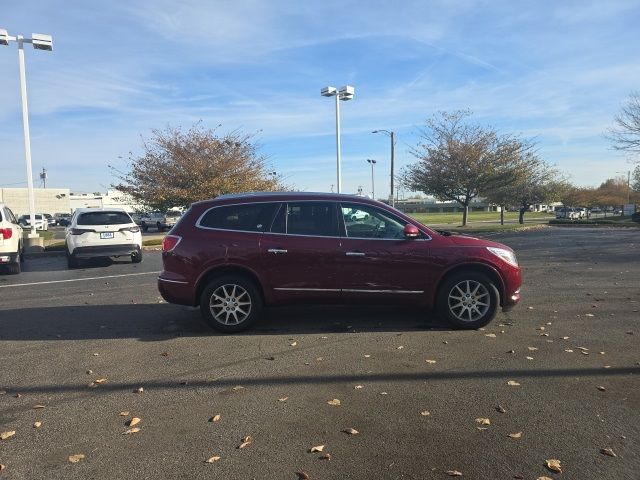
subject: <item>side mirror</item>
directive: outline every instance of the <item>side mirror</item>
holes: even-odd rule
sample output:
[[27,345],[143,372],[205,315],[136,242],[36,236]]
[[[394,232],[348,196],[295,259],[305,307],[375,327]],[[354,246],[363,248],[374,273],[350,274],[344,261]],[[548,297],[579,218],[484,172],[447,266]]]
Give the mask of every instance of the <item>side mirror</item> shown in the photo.
[[411,224],[407,224],[404,228],[404,235],[406,239],[413,239],[417,238],[420,234],[420,233],[419,229],[415,226]]

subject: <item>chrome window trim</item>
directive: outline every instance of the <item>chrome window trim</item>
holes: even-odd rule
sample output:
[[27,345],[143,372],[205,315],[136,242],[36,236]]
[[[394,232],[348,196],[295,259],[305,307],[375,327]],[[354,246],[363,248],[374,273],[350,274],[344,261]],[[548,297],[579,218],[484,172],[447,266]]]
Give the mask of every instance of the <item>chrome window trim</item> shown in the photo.
[[172,283],[183,284],[187,284],[190,282],[184,281],[180,281],[167,279],[160,277],[158,277],[159,282],[160,281]]
[[274,290],[281,291],[301,291],[320,292],[340,292],[340,289],[333,289],[311,288],[287,288],[283,287],[281,288],[274,288]]
[[[244,233],[265,234],[303,237],[318,238],[333,238],[355,240],[397,241],[407,241],[407,239],[375,239],[363,237],[331,236],[305,235],[262,231],[254,231],[227,229],[204,226],[200,224],[202,219],[211,209],[229,206],[256,204],[275,203],[284,204],[293,203],[312,202],[316,203],[320,202],[333,203],[342,203],[338,200],[310,199],[306,200],[252,201],[231,203],[210,207],[201,214],[195,224],[195,227],[205,230],[209,230]],[[427,238],[411,239],[411,241],[428,241],[433,240],[431,236],[419,229],[422,234]],[[350,203],[378,208],[377,206],[353,200],[349,200]],[[390,211],[388,214],[393,215]]]
[[310,288],[287,288],[283,287],[281,288],[274,288],[274,290],[281,291],[293,291],[316,292],[335,292],[358,293],[378,293],[421,294],[425,292],[422,290],[419,291],[415,290],[386,290],[364,289],[332,289]]

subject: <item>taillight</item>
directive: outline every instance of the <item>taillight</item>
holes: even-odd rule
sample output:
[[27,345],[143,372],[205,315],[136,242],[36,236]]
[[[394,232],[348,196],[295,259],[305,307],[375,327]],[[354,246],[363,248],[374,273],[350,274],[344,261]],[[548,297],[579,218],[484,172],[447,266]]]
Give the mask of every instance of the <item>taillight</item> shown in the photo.
[[0,228],[0,239],[10,239],[12,236],[13,232],[11,228]]
[[72,228],[70,232],[73,235],[81,235],[85,233],[95,232],[95,230],[93,229],[86,229]]
[[140,232],[140,228],[137,226],[133,227],[129,227],[121,228],[119,231],[123,232],[128,231],[133,233],[137,233]]
[[178,244],[181,240],[181,236],[171,235],[166,235],[163,240],[162,245],[162,251],[165,252],[171,252]]

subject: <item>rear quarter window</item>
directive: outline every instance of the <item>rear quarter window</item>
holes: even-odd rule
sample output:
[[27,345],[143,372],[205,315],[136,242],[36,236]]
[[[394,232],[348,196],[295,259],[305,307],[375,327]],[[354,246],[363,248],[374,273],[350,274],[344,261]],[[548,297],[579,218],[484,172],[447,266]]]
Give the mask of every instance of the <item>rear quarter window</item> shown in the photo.
[[277,203],[257,203],[253,204],[230,205],[211,208],[202,217],[198,225],[207,228],[229,230],[257,232],[262,232],[266,230],[270,227],[271,221],[278,205]]
[[129,215],[124,212],[88,212],[79,214],[77,221],[77,225],[116,225],[133,223]]

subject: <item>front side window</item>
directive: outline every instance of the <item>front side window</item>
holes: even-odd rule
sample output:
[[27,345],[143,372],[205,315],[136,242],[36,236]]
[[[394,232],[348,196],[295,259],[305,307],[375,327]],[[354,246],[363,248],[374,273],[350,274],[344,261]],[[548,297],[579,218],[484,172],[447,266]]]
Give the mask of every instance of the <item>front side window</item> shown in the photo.
[[94,226],[101,225],[117,225],[133,223],[131,219],[127,213],[115,211],[112,212],[100,211],[94,212],[79,213],[77,220],[77,225],[90,225]]
[[278,204],[276,203],[257,203],[253,204],[230,205],[212,208],[204,215],[200,221],[200,226],[208,228],[243,231],[258,232],[262,232],[269,228],[272,219]]
[[354,238],[385,239],[404,239],[404,228],[405,224],[390,214],[384,211],[371,206],[356,204],[349,204],[343,203],[341,206],[341,212],[344,220],[347,237]]
[[283,206],[274,221],[271,231],[273,233],[285,233],[295,235],[331,237],[335,237],[339,236],[338,226],[335,208],[335,204],[331,202],[291,202],[286,204],[286,208]]

